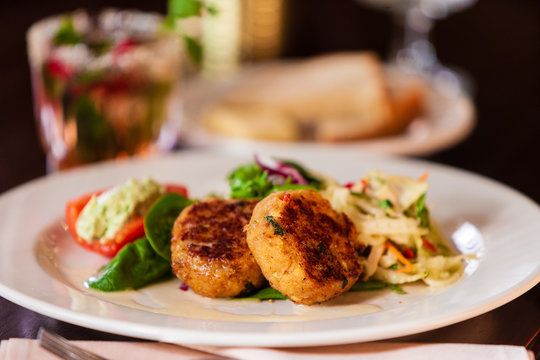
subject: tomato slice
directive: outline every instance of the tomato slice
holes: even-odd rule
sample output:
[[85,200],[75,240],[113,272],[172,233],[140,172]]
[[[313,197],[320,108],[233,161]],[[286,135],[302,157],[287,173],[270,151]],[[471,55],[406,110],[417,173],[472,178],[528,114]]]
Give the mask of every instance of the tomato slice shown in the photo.
[[177,193],[183,196],[188,197],[188,194],[187,189],[185,186],[176,184],[167,184],[165,185],[166,189],[166,192],[169,193]]
[[[95,252],[108,257],[113,257],[123,246],[140,238],[145,235],[144,228],[144,217],[137,217],[133,219],[126,224],[115,234],[114,238],[103,241],[95,241],[89,242],[79,236],[76,230],[76,222],[83,209],[93,196],[98,196],[105,191],[102,190],[83,195],[67,202],[65,209],[65,219],[68,230],[76,242],[85,249]],[[165,184],[167,194],[173,192],[187,197],[188,195],[186,187],[178,184]]]

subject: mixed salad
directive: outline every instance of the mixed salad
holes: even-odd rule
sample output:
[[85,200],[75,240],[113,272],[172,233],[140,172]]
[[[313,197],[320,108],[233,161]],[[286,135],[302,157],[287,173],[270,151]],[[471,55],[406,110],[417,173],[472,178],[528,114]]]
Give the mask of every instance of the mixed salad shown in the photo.
[[[314,174],[295,162],[261,158],[256,156],[254,161],[234,169],[227,177],[231,198],[263,198],[273,192],[292,189],[307,188],[316,190],[331,203],[335,210],[346,213],[358,230],[358,236],[354,245],[364,269],[359,281],[352,287],[351,291],[377,290],[388,288],[399,293],[406,293],[399,285],[420,281],[429,286],[437,287],[450,285],[459,279],[464,269],[463,255],[453,255],[438,231],[426,204],[426,195],[428,188],[427,173],[417,179],[396,175],[389,175],[379,171],[371,171],[355,183],[340,184],[335,180],[322,174]],[[140,181],[132,180],[104,192],[96,192],[68,202],[66,208],[66,219],[70,232],[78,243],[86,248],[114,258],[86,282],[89,287],[100,291],[115,291],[138,288],[172,275],[170,245],[172,228],[175,220],[184,208],[198,200],[189,198],[183,185],[163,186],[150,179]],[[268,286],[247,297],[261,299],[286,299],[283,295]]]

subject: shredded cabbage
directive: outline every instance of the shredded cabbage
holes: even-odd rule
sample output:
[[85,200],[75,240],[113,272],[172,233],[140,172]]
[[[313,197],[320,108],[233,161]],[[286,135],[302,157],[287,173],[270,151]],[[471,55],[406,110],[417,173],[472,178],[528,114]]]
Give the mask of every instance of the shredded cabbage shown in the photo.
[[[377,170],[367,172],[364,178],[351,186],[346,187],[328,179],[320,192],[332,205],[334,209],[346,213],[358,230],[356,248],[361,249],[367,246],[361,257],[364,271],[361,281],[376,280],[392,284],[403,284],[421,280],[429,286],[437,287],[450,285],[461,277],[464,270],[464,259],[462,255],[452,256],[448,247],[429,216],[429,210],[425,203],[425,198],[428,187],[427,181],[417,180],[405,176],[389,175]],[[395,256],[396,248],[399,256]]]

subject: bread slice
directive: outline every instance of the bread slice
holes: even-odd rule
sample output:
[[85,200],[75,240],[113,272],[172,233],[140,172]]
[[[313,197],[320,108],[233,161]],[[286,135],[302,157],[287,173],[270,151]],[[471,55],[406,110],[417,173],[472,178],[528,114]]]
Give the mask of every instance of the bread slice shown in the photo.
[[[408,107],[409,94],[400,89],[392,91],[388,88],[384,70],[377,56],[369,52],[357,52],[324,55],[305,60],[271,65],[253,72],[241,80],[218,100],[206,113],[204,117],[205,126],[208,130],[225,135],[261,139],[290,141],[309,140],[330,142],[361,139],[390,134],[403,129],[412,113],[416,111]],[[399,101],[393,103],[393,93]]]

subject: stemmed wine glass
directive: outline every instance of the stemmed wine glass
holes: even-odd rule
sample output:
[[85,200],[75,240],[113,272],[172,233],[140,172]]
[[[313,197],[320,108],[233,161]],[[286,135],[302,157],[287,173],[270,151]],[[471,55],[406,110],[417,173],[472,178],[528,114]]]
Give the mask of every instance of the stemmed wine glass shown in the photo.
[[424,76],[431,80],[435,86],[446,92],[465,91],[470,90],[470,84],[466,77],[444,66],[438,61],[433,43],[429,40],[429,36],[436,20],[442,19],[454,12],[460,11],[473,5],[477,0],[356,0],[369,6],[391,12],[395,28],[395,33],[391,49],[391,62],[403,71]]

